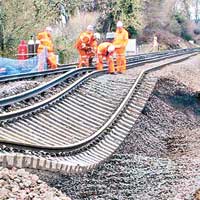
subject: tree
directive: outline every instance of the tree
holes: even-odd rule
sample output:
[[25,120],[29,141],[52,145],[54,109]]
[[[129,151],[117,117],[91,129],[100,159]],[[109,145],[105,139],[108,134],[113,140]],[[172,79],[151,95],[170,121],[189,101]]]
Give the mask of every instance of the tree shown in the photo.
[[198,23],[200,19],[199,14],[200,16],[200,0],[193,0],[194,14],[195,12],[194,16],[195,20],[195,23]]
[[125,26],[133,26],[138,28],[140,24],[138,20],[140,12],[140,0],[117,0],[117,1],[114,8],[114,13],[113,13],[115,21],[120,20],[122,20],[124,22]]
[[21,39],[29,39],[31,35],[39,31],[43,30],[46,26],[54,23],[57,17],[57,13],[55,8],[48,4],[48,0],[26,0],[25,4],[23,0],[11,0],[13,1],[1,0],[1,9],[2,11],[0,15],[0,24],[1,50],[5,51],[9,54],[13,54],[13,50],[14,52]]
[[137,33],[137,31],[140,27],[140,20],[139,22],[141,6],[140,5],[140,0],[119,0],[103,1],[103,0],[98,2],[98,6],[100,13],[101,11],[101,16],[99,20],[98,27],[98,28],[101,32],[114,31],[116,27],[116,22],[119,20],[123,21],[125,27],[131,29],[133,34],[133,35]]

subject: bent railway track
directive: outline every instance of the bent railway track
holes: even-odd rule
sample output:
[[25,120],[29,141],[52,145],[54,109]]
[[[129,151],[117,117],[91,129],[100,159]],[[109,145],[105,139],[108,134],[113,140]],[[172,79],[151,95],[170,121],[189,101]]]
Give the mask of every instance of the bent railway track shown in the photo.
[[[53,79],[50,75],[45,78],[41,79],[36,79],[30,74],[26,74],[26,77],[29,77],[30,82],[26,80],[26,85],[22,92],[18,92],[21,91],[15,89],[14,93],[16,94],[12,95],[13,91],[12,92],[8,91],[8,92],[2,89],[0,101],[0,106],[6,106],[15,103],[19,101],[22,101],[39,93],[49,89],[57,90],[57,86],[61,83],[63,86],[63,82],[62,84],[61,81],[65,81],[71,77],[80,73],[94,70],[96,68],[92,67],[83,69],[78,69],[70,67],[72,68],[66,72],[66,69],[58,69],[54,70],[55,72],[59,70],[59,71],[63,70],[60,76],[59,75],[59,74],[56,75],[57,77]],[[153,60],[159,59],[164,56],[173,56],[174,52],[166,52],[161,54],[147,54],[144,56],[140,55],[140,56],[133,57],[129,57],[128,62],[134,63],[137,64],[145,62],[151,62],[151,60],[155,61]],[[8,79],[7,75],[4,77],[0,77],[0,81],[2,81],[1,88],[2,88],[7,85],[8,85],[9,82],[4,80],[4,78]],[[14,87],[16,87],[15,85],[21,85],[21,82],[19,82],[15,81],[14,83]],[[23,76],[21,75],[15,75],[17,76],[12,75],[16,78]],[[42,73],[36,73],[35,71],[35,74],[39,74],[40,75]],[[46,81],[50,79],[51,78],[52,79],[48,82]],[[52,74],[52,70],[48,70],[51,72]],[[48,71],[47,71],[43,73],[48,73]],[[50,92],[51,94],[51,91],[47,92],[49,93]],[[23,82],[22,80],[22,84],[23,86]],[[13,81],[12,84],[13,86]]]
[[[96,68],[92,67],[91,68],[73,69],[54,79],[44,84],[42,84],[34,88],[18,94],[10,96],[6,96],[6,97],[0,99],[0,113],[5,114],[3,113],[7,113],[27,107],[31,105],[42,101],[52,96],[65,88],[70,84],[82,76],[84,73],[93,71]],[[171,51],[163,53],[151,54],[146,54],[142,56],[134,57],[136,58],[129,57],[128,63],[128,67],[133,67],[133,63],[136,67],[146,63],[158,61],[164,58],[168,58],[173,57],[178,54],[181,55],[186,52],[184,51],[186,50],[180,50],[176,51]]]
[[[171,59],[160,65],[146,69],[135,71],[135,77],[131,77],[127,79],[123,80],[123,75],[119,75],[115,76],[107,75],[96,77],[94,73],[102,73],[104,72],[92,72],[93,78],[91,79],[89,74],[82,77],[82,81],[77,88],[75,83],[68,90],[68,95],[62,96],[55,101],[51,101],[51,105],[46,106],[36,112],[29,113],[29,116],[20,116],[16,115],[12,120],[5,120],[1,119],[0,134],[0,141],[1,145],[0,156],[0,165],[7,166],[25,167],[39,169],[58,171],[69,173],[81,172],[92,168],[104,161],[115,151],[129,133],[135,121],[140,114],[156,83],[156,78],[149,77],[149,73],[171,63],[179,62],[187,58],[197,54],[191,52],[192,54]],[[106,88],[100,87],[105,84]]]

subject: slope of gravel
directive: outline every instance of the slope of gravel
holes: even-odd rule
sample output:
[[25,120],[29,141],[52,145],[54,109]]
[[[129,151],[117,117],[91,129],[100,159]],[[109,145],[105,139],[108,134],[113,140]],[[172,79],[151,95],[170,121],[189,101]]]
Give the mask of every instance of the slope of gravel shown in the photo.
[[38,176],[37,175],[33,175],[23,169],[18,170],[14,168],[10,170],[6,168],[0,168],[0,199],[3,200],[38,200],[71,200],[55,188],[50,188],[47,184],[40,180]]
[[[54,174],[54,179],[51,179],[52,173],[44,173],[40,174],[43,180],[48,181],[50,185],[60,189],[73,199],[120,199],[171,200],[191,200],[195,192],[200,186],[200,162],[198,161],[200,155],[196,153],[200,148],[196,139],[200,138],[200,118],[196,109],[200,104],[195,92],[193,92],[184,85],[172,79],[163,78],[159,80],[155,89],[140,117],[135,124],[129,136],[125,140],[118,150],[112,156],[109,160],[94,170],[82,175],[73,175],[69,176]],[[193,103],[187,103],[187,99]]]

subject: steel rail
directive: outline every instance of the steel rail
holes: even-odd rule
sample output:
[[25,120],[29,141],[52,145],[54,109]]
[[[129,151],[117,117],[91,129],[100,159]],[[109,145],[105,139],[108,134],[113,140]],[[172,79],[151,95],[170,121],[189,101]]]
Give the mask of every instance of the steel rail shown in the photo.
[[10,75],[0,76],[0,83],[3,82],[19,80],[30,78],[34,78],[42,76],[53,75],[59,73],[67,72],[68,71],[76,68],[75,64],[71,63],[73,64],[68,64],[64,66],[53,70],[51,69],[52,70],[47,70],[39,72],[35,72],[25,73],[14,75]]
[[[85,141],[81,144],[76,143],[75,151],[67,156],[55,157],[50,158],[33,156],[19,153],[0,153],[0,165],[7,166],[24,167],[47,170],[63,172],[64,173],[71,173],[82,172],[86,170],[90,170],[100,163],[105,161],[118,147],[129,133],[129,131],[139,115],[147,101],[150,94],[156,82],[154,79],[153,84],[144,81],[148,73],[152,71],[157,70],[164,66],[170,64],[166,63],[161,65],[152,67],[144,70],[140,73],[127,95],[124,99],[122,104],[118,107],[116,112],[112,115],[105,125],[105,124],[98,130],[98,134]],[[148,84],[144,87],[146,87],[145,97],[139,96],[141,84]],[[196,55],[192,54],[180,59],[180,58],[175,60],[170,63],[174,63],[182,61],[194,55]],[[138,99],[140,99],[140,105],[137,105]],[[130,107],[132,113],[128,115]],[[75,149],[70,147],[70,150]],[[144,92],[144,89],[141,90]]]
[[[86,80],[90,79],[90,78],[101,74],[105,74],[107,70],[105,69],[101,71],[95,71],[85,75],[79,80],[75,82],[63,91],[55,95],[49,99],[45,101],[38,103],[28,108],[22,109],[19,111],[15,111],[10,113],[2,114],[0,115],[0,119],[3,124],[3,121],[12,118],[12,119],[16,117],[19,118],[19,115],[23,115],[32,111],[36,111],[36,109],[41,108],[41,107],[46,105],[46,103],[50,104],[50,106],[52,102],[56,100],[56,102],[60,100],[59,99],[63,97],[63,94],[68,94],[74,90],[79,86]],[[39,148],[46,149],[51,150],[49,149],[55,150],[53,149],[61,150],[63,150],[62,149],[66,151],[67,149],[78,148],[83,145],[93,140],[111,124],[113,120],[117,117],[127,101],[126,97],[123,102],[116,111],[111,117],[97,132],[93,134],[89,137],[85,139],[80,141],[73,144],[69,144],[61,147],[57,146],[50,147],[46,146],[34,145],[28,145],[30,144],[25,145],[22,143],[19,145],[27,146],[35,148]],[[167,63],[168,64],[174,63],[174,61]],[[127,67],[129,68],[133,67],[131,65]],[[0,142],[4,142],[6,141],[1,141],[0,139]],[[177,59],[178,61],[181,59]],[[18,143],[14,143],[12,144],[16,144]],[[181,61],[183,60],[182,58]]]
[[37,87],[27,91],[23,92],[19,94],[3,98],[0,99],[0,106],[10,105],[11,104],[15,103],[19,101],[21,101],[34,96],[37,94],[41,93],[46,90],[56,85],[57,85],[63,81],[65,81],[70,78],[74,76],[78,75],[82,73],[89,72],[95,69],[96,68],[92,67],[90,68],[85,68],[77,69],[73,69],[54,79],[50,81],[43,85],[41,85]]
[[[75,69],[70,72],[66,72],[65,74],[58,77],[49,82],[44,85],[39,86],[30,90],[23,92],[19,94],[7,97],[0,99],[0,106],[4,106],[16,103],[16,102],[23,101],[29,98],[33,97],[38,94],[43,92],[43,91],[47,90],[52,87],[59,84],[72,76],[76,75],[82,72],[91,71],[95,69],[95,67],[91,67],[89,68]],[[183,54],[182,50],[180,53],[174,55],[174,51],[173,50],[173,54],[167,54],[167,56],[164,54],[151,58],[146,58],[142,61],[134,61],[134,65],[137,66],[141,65],[145,63],[150,62],[160,61],[163,57],[168,58],[179,55]],[[130,64],[133,66],[133,63]]]
[[[65,64],[59,65],[59,67],[57,69],[53,70],[47,70],[39,72],[34,72],[26,73],[15,75],[10,75],[0,76],[0,83],[3,82],[9,81],[20,80],[30,78],[34,78],[42,76],[53,75],[53,74],[62,73],[70,70],[75,69],[78,63],[73,63],[69,64]],[[131,56],[127,56],[128,59],[136,59],[142,57],[144,57],[160,55],[168,53],[173,52],[187,51],[189,49],[179,49],[177,50],[170,50],[162,52],[156,52],[145,54],[140,54]]]

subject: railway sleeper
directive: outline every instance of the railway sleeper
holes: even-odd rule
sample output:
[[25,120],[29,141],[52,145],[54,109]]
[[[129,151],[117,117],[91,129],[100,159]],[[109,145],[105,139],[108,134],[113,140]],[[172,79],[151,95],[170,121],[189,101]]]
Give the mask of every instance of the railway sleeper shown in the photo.
[[30,127],[32,128],[30,129],[34,129],[36,133],[39,132],[40,134],[40,141],[42,138],[46,140],[46,142],[49,141],[51,145],[61,145],[65,144],[63,142],[63,136],[62,138],[58,136],[59,132],[52,127],[52,128],[47,129],[47,127],[42,127],[41,124],[38,124],[39,127],[37,129],[37,126],[35,125],[37,125],[35,120],[33,119],[29,120],[31,121],[25,121],[28,122]]
[[82,104],[82,106],[86,106],[87,108],[87,106],[91,108],[93,108],[98,111],[100,112],[104,112],[106,114],[110,115],[111,111],[107,110],[105,110],[105,109],[100,107],[100,106],[93,104],[90,103],[86,101],[84,102],[80,102],[78,98],[73,97],[75,96],[72,97],[72,96],[67,98],[72,101],[73,101],[73,102],[78,104]]
[[[91,95],[84,95],[84,98],[85,96],[88,100],[88,98],[95,101],[96,102],[97,102],[106,106],[108,106],[112,108],[113,105],[110,103],[104,100]],[[105,99],[108,100],[109,100],[109,98]]]
[[75,121],[76,124],[78,121],[83,123],[86,127],[87,128],[91,126],[95,128],[96,131],[98,127],[98,126],[93,123],[88,122],[86,118],[82,116],[75,116],[72,114],[68,112],[67,112],[59,107],[60,106],[55,107],[55,110],[57,110],[62,113],[63,113],[64,117],[69,119]]
[[77,130],[75,129],[74,131],[74,127],[68,124],[64,126],[60,124],[63,123],[56,120],[58,119],[51,119],[51,121],[49,116],[47,119],[49,122],[49,124],[54,124],[54,125],[60,132],[59,136],[60,135],[64,138],[66,142],[65,144],[73,143],[77,141],[79,141],[85,137],[89,135],[87,135],[85,134],[85,130],[84,132],[78,129]]
[[105,102],[103,103],[98,103],[100,102],[93,100],[95,99],[89,99],[89,96],[88,98],[80,95],[76,94],[76,96],[84,101],[88,101],[90,103],[98,106],[106,110],[112,111],[114,107],[112,108],[109,104],[108,106]]
[[[23,135],[21,134],[24,130],[17,126],[15,127],[7,127],[8,132],[10,129],[11,133],[15,133],[16,137],[16,138],[20,138],[20,143],[23,143],[25,141],[26,143],[33,144],[34,141],[36,144],[43,142],[43,143],[46,141],[41,141],[40,139],[38,142],[38,137],[36,141],[35,139],[36,139],[33,134],[32,138],[30,135],[29,137],[25,134]],[[12,140],[12,141],[16,141],[14,140],[16,139]]]
[[63,104],[68,105],[68,107],[72,109],[79,110],[83,113],[83,112],[86,113],[88,114],[86,115],[91,115],[96,116],[94,117],[101,120],[105,120],[105,117],[101,117],[103,116],[97,113],[95,112],[97,111],[93,111],[93,112],[89,110],[84,108],[85,107],[74,105],[76,104],[70,104],[72,103],[63,101]]
[[56,117],[62,120],[67,124],[69,124],[69,123],[74,126],[74,127],[79,128],[85,131],[89,130],[88,129],[92,131],[96,131],[96,126],[94,127],[91,123],[91,126],[88,125],[81,121],[77,121],[76,119],[72,118],[66,117],[66,115],[60,112],[57,109],[53,108],[49,109],[51,110],[47,110],[51,113],[56,113]]
[[126,116],[122,116],[121,119],[123,121],[127,124],[131,125],[131,126],[135,123],[136,119],[137,118],[132,118],[132,120],[129,120]]
[[[80,136],[82,138],[84,136],[88,136],[88,134],[85,134],[86,130],[82,131],[84,130],[79,129],[68,123],[64,123],[63,120],[62,118],[62,120],[58,120],[58,118],[53,118],[52,119],[51,116],[47,117],[47,119],[50,119],[51,118],[51,121],[53,124],[54,122],[56,127],[62,127],[60,128],[65,130],[63,131],[68,131],[66,135],[65,133],[65,137],[69,136],[68,135],[71,137],[67,139],[69,139],[73,137],[74,136],[78,137],[77,139],[79,138],[80,140]],[[64,129],[69,128],[66,130]],[[72,134],[69,135],[69,133],[70,133]]]
[[69,112],[74,110],[76,112],[81,114],[79,115],[83,115],[89,118],[90,118],[91,121],[95,121],[98,122],[98,125],[103,123],[105,120],[105,118],[102,119],[102,118],[95,115],[92,115],[92,113],[87,113],[87,110],[82,110],[80,106],[80,108],[70,107],[68,104],[67,106],[64,102],[61,104],[65,105],[66,110],[70,111]]
[[127,130],[131,128],[133,126],[131,124],[126,122],[125,120],[119,119],[117,123],[118,124],[119,124],[127,128]]

